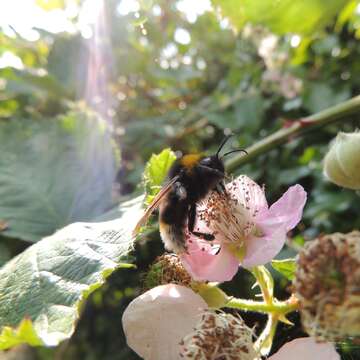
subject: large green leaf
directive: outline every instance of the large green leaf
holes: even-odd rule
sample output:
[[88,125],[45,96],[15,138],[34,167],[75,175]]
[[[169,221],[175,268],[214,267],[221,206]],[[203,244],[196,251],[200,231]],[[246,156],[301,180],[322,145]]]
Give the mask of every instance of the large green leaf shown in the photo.
[[267,26],[275,33],[284,34],[289,32],[303,34],[310,34],[315,31],[318,31],[330,23],[334,18],[348,2],[344,0],[279,0],[275,1],[271,0],[212,0],[213,4],[220,8],[222,15],[228,18],[236,28],[240,29],[247,23],[259,24]]
[[42,97],[47,96],[51,96],[61,98],[67,98],[71,96],[61,85],[54,77],[48,74],[42,74],[41,72],[33,70],[20,70],[9,67],[1,70],[0,73],[3,78],[6,79],[6,89],[9,93],[20,94],[34,94]]
[[36,241],[45,236],[52,234],[55,230],[75,221],[89,221],[103,213],[112,206],[111,194],[112,186],[115,175],[115,158],[113,145],[105,124],[102,119],[93,114],[77,111],[58,118],[41,121],[26,119],[16,119],[0,123],[0,220],[5,220],[8,226],[2,234],[7,236],[20,238],[29,241]]
[[[109,274],[119,267],[132,265],[127,264],[129,252],[133,247],[132,231],[141,214],[142,196],[123,204],[119,210],[120,219],[99,223],[74,223],[60,230],[53,235],[42,240],[30,247],[24,252],[7,263],[0,271],[0,327],[4,327],[0,336],[0,348],[8,348],[19,342],[24,342],[48,345],[55,345],[72,335],[79,315],[79,310],[83,301],[90,293],[101,285]],[[27,323],[21,327],[23,319],[31,319],[32,327]],[[19,327],[16,331],[9,327]]]

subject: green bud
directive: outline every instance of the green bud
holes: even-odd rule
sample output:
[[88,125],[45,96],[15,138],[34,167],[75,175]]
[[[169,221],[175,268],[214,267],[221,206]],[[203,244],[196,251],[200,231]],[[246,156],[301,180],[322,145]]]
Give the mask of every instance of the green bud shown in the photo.
[[339,132],[334,143],[325,157],[324,162],[324,172],[331,182],[343,187],[358,190],[360,189],[360,132],[348,133]]

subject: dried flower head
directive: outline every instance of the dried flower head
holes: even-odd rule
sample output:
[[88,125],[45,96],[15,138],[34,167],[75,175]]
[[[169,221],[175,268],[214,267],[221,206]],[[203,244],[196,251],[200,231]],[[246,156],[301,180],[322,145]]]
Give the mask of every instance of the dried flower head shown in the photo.
[[319,339],[325,339],[334,341],[350,337],[360,337],[360,231],[354,231],[347,234],[336,233],[318,238],[307,245],[299,255],[298,266],[294,283],[295,296],[300,300],[302,322],[305,329],[309,334]]
[[180,260],[176,254],[165,254],[158,257],[155,261],[151,266],[144,280],[144,285],[145,291],[159,285],[169,284],[170,283],[175,284],[182,285],[186,287],[190,287],[192,282],[192,278],[185,269],[182,264]]
[[193,332],[184,337],[181,343],[182,349],[179,356],[184,359],[209,360],[253,360],[257,358],[255,350],[252,342],[253,332],[244,322],[241,318],[226,313],[207,310],[202,315]]

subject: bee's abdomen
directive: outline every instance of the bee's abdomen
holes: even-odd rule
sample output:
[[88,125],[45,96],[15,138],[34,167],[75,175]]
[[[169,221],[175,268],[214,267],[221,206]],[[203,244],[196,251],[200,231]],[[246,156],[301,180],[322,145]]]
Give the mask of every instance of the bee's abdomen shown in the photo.
[[159,220],[160,233],[166,249],[177,253],[182,252],[186,250],[185,241],[185,232],[187,224],[188,206],[187,202],[179,200],[172,199],[172,200],[165,202],[160,205]]
[[167,250],[172,251],[176,253],[180,253],[185,251],[186,250],[185,241],[185,236],[184,229],[173,225],[174,224],[167,224],[160,221],[159,227],[160,229],[160,234],[165,247]]

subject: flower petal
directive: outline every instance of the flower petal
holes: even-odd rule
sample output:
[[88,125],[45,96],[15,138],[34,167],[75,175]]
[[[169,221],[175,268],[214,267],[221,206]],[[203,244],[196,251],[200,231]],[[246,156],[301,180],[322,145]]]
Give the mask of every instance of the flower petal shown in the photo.
[[248,268],[265,264],[273,259],[281,250],[286,240],[286,233],[297,225],[301,218],[304,205],[306,201],[306,193],[301,185],[296,185],[289,188],[278,201],[273,204],[269,209],[262,209],[256,219],[256,225],[263,233],[263,237],[252,237],[246,240],[246,255],[241,265]]
[[179,255],[184,267],[187,270],[194,280],[201,281],[211,281],[222,282],[231,280],[238,271],[239,262],[233,254],[227,250],[225,246],[221,248],[219,253],[216,254],[217,249],[212,248],[210,244],[198,239],[188,244],[188,253],[184,253]]
[[171,284],[167,284],[153,288],[135,299],[129,304],[124,313],[122,318],[122,322],[128,345],[139,355],[146,360],[161,360],[178,359],[181,348],[179,343],[184,336],[191,332],[198,320],[198,316],[202,311],[208,307],[204,300],[198,295],[190,289],[183,286]]
[[264,192],[262,188],[255,182],[251,179],[245,175],[241,175],[235,179],[226,186],[227,190],[234,196],[238,199],[239,203],[244,205],[250,212],[252,214],[262,209],[267,209],[268,207]]
[[270,356],[268,360],[305,360],[340,360],[340,356],[336,351],[333,345],[329,343],[317,343],[311,336],[306,338],[299,338],[291,341],[282,346],[278,352],[271,356]]
[[285,242],[286,238],[286,230],[284,226],[277,226],[271,233],[262,237],[252,237],[247,239],[246,246],[246,253],[244,258],[241,264],[244,267],[249,268],[260,265],[263,265],[269,262],[279,253],[283,246]]
[[267,221],[267,225],[278,226],[278,224],[284,224],[286,228],[286,231],[293,229],[298,223],[301,219],[304,205],[306,204],[307,195],[305,191],[301,185],[298,184],[289,188],[278,201],[271,205],[268,212],[261,212],[259,217],[259,221],[266,219]]

